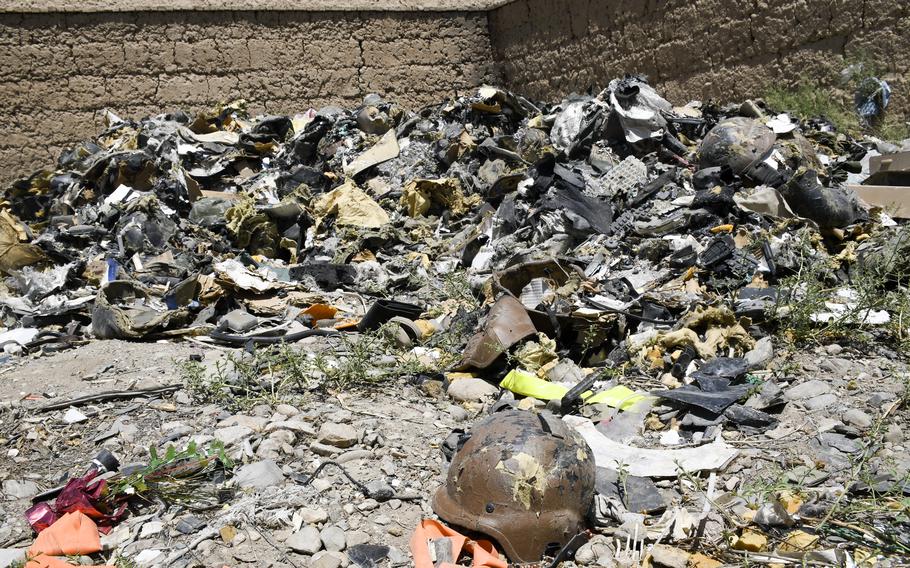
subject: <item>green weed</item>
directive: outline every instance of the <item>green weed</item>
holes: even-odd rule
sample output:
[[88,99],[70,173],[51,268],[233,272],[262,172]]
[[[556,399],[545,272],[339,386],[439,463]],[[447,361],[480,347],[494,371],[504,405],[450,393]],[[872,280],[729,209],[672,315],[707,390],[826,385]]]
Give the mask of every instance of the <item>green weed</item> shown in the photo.
[[832,122],[839,131],[853,135],[859,135],[862,131],[858,115],[852,107],[833,94],[829,88],[814,84],[803,84],[794,88],[773,87],[765,92],[762,97],[771,109],[778,112],[787,112],[802,120],[822,117]]

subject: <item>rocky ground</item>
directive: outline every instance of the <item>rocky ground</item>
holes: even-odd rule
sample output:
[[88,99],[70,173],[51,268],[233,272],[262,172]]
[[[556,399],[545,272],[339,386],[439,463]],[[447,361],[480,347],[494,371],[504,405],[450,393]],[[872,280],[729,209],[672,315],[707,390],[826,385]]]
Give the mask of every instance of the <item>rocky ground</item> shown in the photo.
[[[408,539],[420,518],[434,515],[428,502],[442,481],[446,462],[440,447],[453,428],[467,428],[496,398],[479,393],[476,400],[456,401],[430,380],[418,385],[411,377],[289,396],[286,401],[255,405],[243,413],[195,399],[194,390],[185,388],[185,361],[201,358],[203,368],[214,369],[230,353],[225,349],[187,342],[136,343],[98,340],[70,351],[26,359],[5,369],[0,383],[3,496],[0,543],[5,548],[26,547],[34,537],[23,516],[32,495],[52,487],[68,476],[78,475],[101,447],[112,451],[124,464],[149,460],[149,448],[221,440],[234,464],[234,475],[222,484],[221,502],[213,498],[217,486],[210,481],[198,485],[195,503],[150,503],[138,509],[103,539],[106,557],[122,566],[339,566],[409,566]],[[696,544],[683,542],[654,550],[655,564],[682,565],[712,560],[686,556],[681,547],[732,564],[743,554],[732,535],[763,505],[777,500],[802,513],[804,523],[811,525],[808,503],[838,503],[832,517],[848,523],[857,496],[843,493],[853,484],[879,474],[905,479],[910,466],[907,450],[908,415],[901,403],[907,395],[908,365],[893,357],[834,344],[792,353],[778,348],[776,357],[765,365],[783,389],[786,402],[776,429],[750,436],[729,429],[722,436],[742,453],[718,475],[704,534]],[[173,385],[183,385],[174,395],[89,404],[78,408],[80,416],[64,410],[41,412],[41,405],[100,392]],[[681,506],[697,513],[704,499],[702,479],[658,479],[657,487],[668,507]],[[578,565],[612,565],[616,553],[610,528],[578,552]],[[337,462],[376,499],[365,495],[336,466],[327,466],[309,481],[319,465]],[[320,338],[297,347],[303,351],[330,347],[332,339]],[[651,429],[639,443],[660,448],[660,430]],[[756,538],[774,540],[784,534],[774,527],[756,532]],[[837,547],[837,538],[829,535],[827,548]],[[888,508],[887,495],[881,495],[879,507]],[[856,549],[847,538],[839,546]]]

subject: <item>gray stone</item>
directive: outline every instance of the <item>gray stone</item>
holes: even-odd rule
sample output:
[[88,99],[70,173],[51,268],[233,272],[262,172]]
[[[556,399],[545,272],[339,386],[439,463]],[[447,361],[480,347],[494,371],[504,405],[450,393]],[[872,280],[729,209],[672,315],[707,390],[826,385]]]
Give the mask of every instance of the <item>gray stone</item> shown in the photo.
[[872,418],[866,413],[858,409],[848,409],[842,416],[843,421],[862,429],[869,428],[872,424]]
[[832,393],[827,393],[809,399],[802,402],[803,405],[809,410],[819,410],[838,402],[838,396]]
[[69,424],[73,424],[81,422],[88,420],[88,417],[77,409],[76,408],[70,407],[65,413],[63,417],[64,423]]
[[294,533],[286,540],[285,544],[291,549],[299,553],[313,555],[322,549],[322,542],[319,531],[314,526],[307,526]]
[[819,367],[837,377],[843,377],[850,374],[853,366],[852,361],[843,358],[835,357],[824,358],[819,364]]
[[377,500],[372,498],[369,498],[364,500],[364,501],[357,505],[357,509],[361,511],[369,511],[374,510],[380,506]]
[[256,450],[257,458],[276,460],[280,457],[283,444],[277,440],[273,439],[266,439],[261,442]]
[[340,557],[338,552],[330,551],[321,551],[313,556],[308,564],[312,568],[340,568],[342,565],[342,558]]
[[358,431],[350,425],[333,422],[326,422],[321,427],[318,433],[317,438],[319,442],[325,444],[341,448],[347,448],[352,446],[358,442],[360,435]]
[[449,386],[447,392],[449,396],[456,400],[463,402],[478,402],[495,395],[499,394],[499,389],[495,386],[481,379],[475,378],[467,378],[452,381]]
[[458,422],[462,422],[468,420],[470,416],[468,412],[463,408],[459,406],[451,405],[448,410],[449,414],[454,421]]
[[837,450],[844,453],[850,454],[858,452],[861,448],[859,443],[855,440],[849,438],[841,434],[833,433],[824,433],[817,436],[823,445]]
[[242,333],[250,330],[258,325],[259,319],[255,316],[241,309],[236,309],[224,315],[219,323],[223,323],[231,330],[235,332]]
[[39,492],[39,488],[35,482],[27,480],[6,480],[2,482],[3,492],[9,497],[13,499],[22,499],[29,498],[35,495]]
[[336,458],[335,462],[342,464],[358,460],[370,459],[374,456],[372,451],[363,449],[358,449],[356,450],[352,450],[345,452]]
[[346,543],[346,539],[344,531],[340,528],[335,526],[329,526],[320,531],[320,536],[322,543],[326,550],[339,552],[345,549]]
[[381,479],[376,479],[367,483],[366,486],[370,497],[380,502],[389,501],[395,493],[393,487]]
[[884,439],[889,442],[897,444],[901,443],[903,441],[904,437],[901,427],[896,424],[891,424],[888,428],[884,436]]
[[841,345],[834,343],[836,344],[831,344],[826,347],[825,350],[829,355],[836,356],[843,352],[843,348]]
[[228,446],[235,444],[249,437],[254,431],[245,426],[236,425],[223,428],[215,429],[214,434],[215,438]]
[[305,507],[298,510],[298,512],[302,519],[308,524],[322,524],[328,520],[328,514],[323,508],[313,508]]
[[764,337],[757,341],[753,349],[745,354],[744,358],[749,365],[750,369],[761,369],[765,367],[768,362],[772,359],[774,353],[772,339],[769,337]]
[[314,453],[320,456],[327,457],[331,457],[339,454],[342,450],[339,448],[329,445],[315,442],[310,445],[310,450]]
[[160,521],[151,521],[143,524],[140,531],[139,538],[147,538],[158,534],[162,532],[164,528],[164,523]]
[[820,380],[810,380],[790,388],[785,391],[784,395],[787,400],[801,400],[815,397],[830,392],[831,388],[829,384]]
[[288,404],[281,403],[283,404],[279,404],[275,407],[275,411],[286,416],[295,416],[301,412],[295,407]]
[[316,434],[316,431],[312,425],[306,422],[292,419],[270,423],[266,428],[266,432],[272,432],[278,430],[287,430],[299,434],[303,434],[307,436],[312,436]]
[[14,548],[0,548],[0,568],[4,568],[24,560],[27,549],[23,548],[18,549]]
[[686,568],[688,563],[689,553],[672,546],[661,544],[655,544],[651,549],[652,562],[654,566],[666,568]]
[[275,430],[269,434],[268,438],[276,441],[283,444],[294,444],[296,440],[294,433],[288,430]]
[[267,417],[257,416],[249,416],[241,414],[237,414],[229,417],[218,424],[219,427],[238,426],[243,426],[253,431],[262,431],[268,422]]
[[370,536],[366,532],[359,530],[346,531],[346,541],[349,554],[352,547],[364,545],[370,543]]
[[238,486],[242,488],[251,488],[260,489],[280,484],[284,478],[284,474],[277,464],[271,460],[265,460],[245,465],[238,470],[234,479]]

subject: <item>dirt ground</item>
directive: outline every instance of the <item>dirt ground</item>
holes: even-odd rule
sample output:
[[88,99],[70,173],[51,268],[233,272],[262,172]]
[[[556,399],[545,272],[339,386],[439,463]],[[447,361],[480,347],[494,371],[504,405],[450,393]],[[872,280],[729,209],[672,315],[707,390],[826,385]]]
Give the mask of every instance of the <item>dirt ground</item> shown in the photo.
[[[359,543],[389,546],[383,565],[409,565],[408,540],[420,518],[432,516],[431,497],[441,483],[446,461],[439,447],[454,428],[467,428],[493,402],[458,404],[434,386],[405,377],[364,388],[305,392],[284,404],[257,406],[244,413],[232,413],[214,404],[194,401],[186,389],[151,399],[138,398],[89,404],[78,408],[87,419],[73,424],[64,423],[65,410],[41,412],[41,405],[91,394],[179,384],[186,379],[181,367],[190,357],[201,358],[203,367],[213,369],[230,350],[186,341],[138,342],[94,341],[76,349],[22,360],[5,368],[0,376],[0,442],[5,456],[0,465],[0,480],[32,481],[43,491],[80,472],[101,447],[112,451],[125,464],[147,460],[150,448],[223,439],[236,467],[270,458],[280,466],[284,480],[262,489],[239,489],[227,498],[199,510],[153,502],[136,511],[105,538],[110,550],[103,553],[121,566],[348,566],[352,560],[342,551],[302,554],[290,545],[301,527],[337,527],[344,536],[340,547],[351,553]],[[804,501],[836,496],[862,477],[885,473],[906,476],[910,466],[906,435],[910,430],[907,413],[897,407],[908,385],[908,366],[886,352],[872,353],[831,345],[797,353],[779,352],[767,371],[788,397],[777,428],[756,436],[725,430],[723,437],[741,453],[717,478],[718,501],[757,503],[782,486],[785,473],[800,465],[818,469],[828,476],[819,486],[798,488]],[[8,496],[0,505],[0,547],[27,547],[33,537],[23,515],[31,501]],[[335,466],[326,466],[311,483],[301,484],[327,459],[341,464],[356,481],[391,486],[395,497],[384,502],[364,496]],[[355,439],[345,448],[332,448],[315,441],[326,424],[353,428]],[[662,496],[674,505],[691,503],[697,491],[684,482],[659,481]],[[723,516],[716,512],[710,515],[704,550],[709,552],[725,539]],[[188,518],[202,519],[206,527],[183,535],[177,525]],[[658,447],[659,432],[645,432],[641,443]],[[302,350],[332,347],[322,339],[302,346]]]

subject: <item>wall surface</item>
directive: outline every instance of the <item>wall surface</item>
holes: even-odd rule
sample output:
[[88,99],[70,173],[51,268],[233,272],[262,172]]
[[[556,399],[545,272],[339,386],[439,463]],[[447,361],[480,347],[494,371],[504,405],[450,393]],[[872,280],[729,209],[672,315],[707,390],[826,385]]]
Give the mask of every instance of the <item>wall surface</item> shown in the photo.
[[893,86],[892,113],[910,116],[910,0],[351,0],[84,0],[7,0],[0,5],[0,184],[52,163],[62,149],[99,132],[103,108],[129,118],[179,109],[193,112],[233,98],[245,98],[253,112],[291,113],[327,104],[356,105],[366,93],[375,92],[414,108],[489,83],[499,83],[536,99],[552,101],[570,93],[603,88],[610,79],[628,72],[645,73],[672,102],[683,103],[693,98],[731,101],[759,95],[770,86],[792,86],[804,79],[835,84],[846,63],[861,59],[874,62]]
[[904,0],[648,0],[519,0],[490,12],[490,32],[505,85],[537,98],[551,100],[570,93],[603,88],[611,78],[628,73],[645,73],[666,97],[676,103],[711,98],[725,102],[758,96],[770,86],[795,86],[802,78],[836,86],[846,61],[865,59],[881,67],[893,88],[892,109],[910,117],[910,2]]
[[63,148],[97,134],[102,126],[102,110],[107,108],[124,117],[132,118],[179,109],[192,112],[229,99],[245,98],[252,112],[291,113],[328,104],[357,105],[366,93],[375,92],[414,108],[495,80],[486,12],[387,12],[213,11],[207,12],[163,11],[159,12],[45,13],[0,13],[0,181],[5,182],[53,163]]

